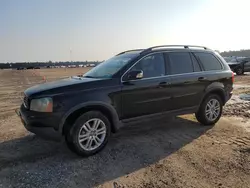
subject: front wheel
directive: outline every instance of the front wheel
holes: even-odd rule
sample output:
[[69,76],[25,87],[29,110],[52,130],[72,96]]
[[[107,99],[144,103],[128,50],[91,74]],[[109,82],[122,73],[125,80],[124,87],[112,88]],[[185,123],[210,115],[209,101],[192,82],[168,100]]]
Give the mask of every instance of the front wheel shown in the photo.
[[107,143],[111,132],[110,123],[106,116],[101,113],[102,112],[96,111],[90,111],[85,113],[78,118],[66,137],[66,141],[69,148],[73,151],[82,156],[89,156],[94,154],[102,150]]
[[220,118],[222,113],[222,108],[223,104],[221,99],[218,95],[214,94],[212,94],[205,98],[205,99],[200,106],[199,110],[195,113],[197,119],[201,124],[206,125],[212,125],[216,123]]
[[238,67],[235,71],[237,75],[241,75],[244,74],[244,71],[242,67]]

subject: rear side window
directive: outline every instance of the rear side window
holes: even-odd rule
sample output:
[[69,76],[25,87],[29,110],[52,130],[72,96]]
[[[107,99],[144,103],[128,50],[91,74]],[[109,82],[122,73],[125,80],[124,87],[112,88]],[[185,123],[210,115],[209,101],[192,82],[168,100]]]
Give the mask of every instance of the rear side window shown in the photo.
[[171,69],[171,74],[177,74],[193,72],[193,67],[192,62],[190,56],[190,54],[186,52],[170,52],[172,53],[168,53],[169,61]]
[[220,70],[222,69],[222,65],[221,64],[214,55],[210,54],[211,53],[207,53],[197,52],[199,53],[195,53],[195,54],[200,60],[205,70],[205,71],[216,70]]

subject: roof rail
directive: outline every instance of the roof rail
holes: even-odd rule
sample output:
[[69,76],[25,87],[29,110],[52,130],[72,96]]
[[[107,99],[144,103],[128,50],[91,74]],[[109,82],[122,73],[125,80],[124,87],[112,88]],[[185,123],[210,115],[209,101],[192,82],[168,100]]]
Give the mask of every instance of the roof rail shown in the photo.
[[152,51],[153,49],[160,48],[168,48],[177,47],[181,47],[185,49],[194,48],[201,48],[207,50],[208,50],[210,49],[204,46],[189,45],[159,45],[161,46],[156,46],[148,48],[142,51],[141,53],[146,53]]
[[135,50],[130,50],[124,51],[116,55],[116,56],[127,53],[137,51],[142,51],[146,49],[133,49]]

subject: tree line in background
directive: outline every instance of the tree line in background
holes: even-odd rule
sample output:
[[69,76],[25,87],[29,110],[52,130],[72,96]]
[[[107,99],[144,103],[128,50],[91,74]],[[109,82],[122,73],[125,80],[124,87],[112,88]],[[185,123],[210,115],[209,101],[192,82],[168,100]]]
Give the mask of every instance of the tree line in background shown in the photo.
[[77,67],[81,66],[96,65],[100,63],[99,61],[84,61],[68,62],[70,61],[64,62],[54,62],[50,61],[48,62],[25,62],[7,63],[0,63],[0,69],[14,69],[23,68],[27,69],[28,68],[44,68],[59,67],[63,66],[68,67]]
[[249,50],[245,50],[235,51],[227,51],[219,53],[221,54],[221,56],[226,57],[232,56],[245,57],[250,57],[250,48]]
[[[70,67],[74,66],[79,67],[79,66],[96,65],[102,62],[98,61],[84,61],[68,62],[70,61],[62,62],[55,62],[49,61],[47,62],[25,62],[7,63],[0,63],[0,69],[9,69],[28,68],[43,68],[48,67],[46,68],[52,67],[56,67],[61,66]],[[248,50],[230,51],[220,52],[221,56],[226,57],[231,56],[250,57],[250,49]]]

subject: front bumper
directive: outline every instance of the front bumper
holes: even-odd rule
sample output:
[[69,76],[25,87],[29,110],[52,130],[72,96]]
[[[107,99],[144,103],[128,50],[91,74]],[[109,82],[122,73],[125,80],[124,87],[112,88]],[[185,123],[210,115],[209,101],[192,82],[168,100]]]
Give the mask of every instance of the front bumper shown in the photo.
[[16,110],[16,114],[20,117],[21,121],[26,129],[31,132],[43,138],[56,141],[60,141],[62,138],[62,136],[59,131],[55,129],[55,127],[51,126],[56,124],[54,123],[60,122],[55,118],[51,117],[41,116],[40,117],[31,115],[29,111],[25,110],[24,106],[22,104],[21,108]]

